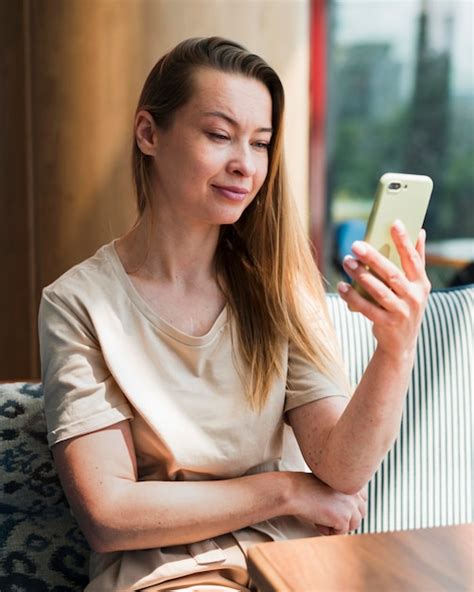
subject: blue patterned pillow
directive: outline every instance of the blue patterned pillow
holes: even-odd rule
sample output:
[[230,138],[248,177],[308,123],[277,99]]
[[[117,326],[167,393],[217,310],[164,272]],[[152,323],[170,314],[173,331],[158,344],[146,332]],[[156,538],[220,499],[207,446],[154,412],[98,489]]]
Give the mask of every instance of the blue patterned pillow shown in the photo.
[[0,592],[69,592],[83,590],[87,582],[89,547],[70,512],[59,482],[46,441],[46,430],[43,412],[41,384],[12,383],[0,385],[0,455],[1,475],[0,522]]

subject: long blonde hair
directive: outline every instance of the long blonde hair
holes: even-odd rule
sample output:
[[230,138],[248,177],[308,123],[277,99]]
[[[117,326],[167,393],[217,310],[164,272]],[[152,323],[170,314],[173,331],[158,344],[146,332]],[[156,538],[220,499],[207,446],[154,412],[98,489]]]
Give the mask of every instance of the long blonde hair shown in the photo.
[[[236,223],[222,226],[216,253],[216,276],[225,295],[236,327],[237,346],[245,368],[242,378],[248,401],[254,409],[261,410],[265,404],[275,377],[282,374],[282,349],[288,340],[320,371],[338,384],[344,387],[335,336],[329,321],[321,278],[313,259],[307,238],[288,190],[283,155],[284,91],[278,75],[262,58],[249,52],[241,44],[218,37],[186,39],[163,56],[152,69],[144,85],[136,111],[145,110],[152,115],[157,126],[165,129],[170,125],[174,113],[189,100],[193,92],[192,77],[196,70],[204,67],[255,78],[265,84],[272,98],[272,120],[273,134],[269,150],[269,166],[266,179],[258,194]],[[140,221],[152,196],[150,157],[142,153],[134,140],[132,162],[138,213],[134,228]]]

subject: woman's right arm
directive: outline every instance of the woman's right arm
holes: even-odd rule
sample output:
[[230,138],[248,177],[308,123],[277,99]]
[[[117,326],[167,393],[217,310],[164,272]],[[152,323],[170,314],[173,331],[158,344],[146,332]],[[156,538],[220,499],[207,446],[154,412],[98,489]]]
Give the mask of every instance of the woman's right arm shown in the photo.
[[270,472],[224,480],[206,481],[138,481],[135,452],[129,422],[122,421],[107,428],[60,442],[53,446],[54,459],[65,492],[72,509],[91,547],[98,552],[141,549],[191,543],[227,533],[277,516],[294,515],[320,526],[322,531],[347,532],[357,527],[365,513],[366,498],[364,493],[348,495],[334,491],[311,474],[286,472]]

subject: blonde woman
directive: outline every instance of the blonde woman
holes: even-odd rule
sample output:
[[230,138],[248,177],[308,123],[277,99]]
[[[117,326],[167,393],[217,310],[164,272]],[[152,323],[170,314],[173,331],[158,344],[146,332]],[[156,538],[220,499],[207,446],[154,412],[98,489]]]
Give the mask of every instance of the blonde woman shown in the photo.
[[[399,225],[392,230],[405,270],[404,275],[363,242],[353,246],[358,258],[346,259],[345,270],[371,293],[378,305],[364,300],[349,286],[340,284],[340,295],[372,321],[378,348],[353,395],[347,388],[327,314],[321,282],[287,191],[283,159],[284,92],[278,76],[262,59],[233,42],[216,37],[185,40],[158,61],[145,83],[135,116],[133,158],[138,216],[132,229],[65,273],[43,291],[39,320],[42,367],[49,441],[67,498],[92,548],[88,592],[143,590],[247,590],[251,587],[246,568],[246,549],[257,542],[351,531],[358,526],[366,510],[365,486],[396,437],[429,285],[424,269],[424,234],[413,248]],[[279,471],[284,421],[292,427],[311,473]],[[369,264],[381,279],[365,272]]]

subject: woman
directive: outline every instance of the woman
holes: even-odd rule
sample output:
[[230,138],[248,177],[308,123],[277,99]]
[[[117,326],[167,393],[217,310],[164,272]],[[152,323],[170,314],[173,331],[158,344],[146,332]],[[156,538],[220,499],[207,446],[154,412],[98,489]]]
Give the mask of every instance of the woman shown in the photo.
[[[358,259],[347,258],[344,269],[371,293],[378,305],[363,299],[345,283],[338,287],[346,303],[372,320],[378,348],[350,400],[324,304],[324,291],[286,188],[282,151],[283,89],[277,74],[261,59],[234,42],[215,37],[183,41],[157,63],[145,83],[136,113],[133,164],[139,218],[128,234],[100,248],[95,255],[71,269],[43,291],[39,319],[42,368],[49,441],[67,498],[92,548],[89,591],[230,589],[247,590],[250,585],[245,564],[246,548],[261,541],[346,532],[357,528],[366,510],[365,486],[393,442],[398,430],[418,332],[429,289],[424,267],[424,233],[414,249],[400,225],[394,225],[393,236],[403,263],[405,275],[363,242],[353,245]],[[312,474],[279,470],[284,420],[293,430]],[[367,273],[368,264],[381,279]]]

